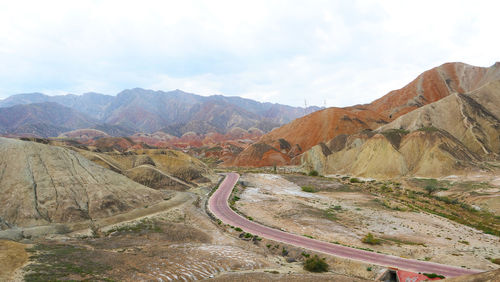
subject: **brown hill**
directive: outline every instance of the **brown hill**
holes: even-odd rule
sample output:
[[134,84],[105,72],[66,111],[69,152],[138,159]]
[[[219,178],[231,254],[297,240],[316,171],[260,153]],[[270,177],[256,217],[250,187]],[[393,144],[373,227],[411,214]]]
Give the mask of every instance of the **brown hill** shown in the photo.
[[405,175],[428,176],[434,177],[464,173],[475,167],[482,167],[481,161],[498,160],[500,156],[500,109],[496,106],[500,99],[500,81],[496,80],[485,85],[469,94],[454,93],[434,103],[422,107],[404,115],[377,130],[378,134],[372,132],[347,136],[338,136],[327,144],[321,143],[304,154],[301,158],[306,169],[313,169],[325,174],[339,173],[370,177],[391,177]]
[[108,170],[89,161],[74,151],[63,148],[32,142],[4,138],[0,138],[0,220],[6,222],[5,226],[29,226],[78,221],[106,217],[154,203],[162,199],[163,194],[132,181],[121,175]]
[[[464,93],[476,90],[500,78],[500,62],[488,68],[477,67],[461,63],[447,63],[425,72],[403,88],[393,91],[369,104],[343,108],[331,108],[316,112],[298,119],[271,132],[261,137],[260,142],[269,145],[287,155],[292,161],[297,159],[296,157],[321,142],[326,142],[339,135],[356,133],[366,129],[376,129],[384,123],[392,121],[398,117],[421,107],[439,100],[453,93]],[[232,164],[238,166],[253,166],[272,165],[274,160],[259,159],[255,158],[265,154],[249,151],[256,150],[255,146],[250,146],[241,153]],[[291,150],[280,149],[280,139],[291,145]],[[496,100],[489,103],[494,107]],[[286,161],[278,164],[290,164]]]
[[164,149],[138,149],[120,153],[114,152],[106,153],[102,153],[80,150],[79,151],[83,156],[96,163],[106,168],[122,174],[137,182],[154,189],[186,190],[198,184],[210,181],[213,177],[212,171],[202,162],[197,159],[179,151]]
[[400,117],[391,123],[380,128],[381,131],[392,129],[403,129],[411,131],[417,130],[423,128],[435,127],[446,131],[465,145],[468,149],[477,154],[492,158],[496,158],[500,152],[500,110],[497,103],[500,102],[500,81],[494,81],[473,92],[469,95],[455,93],[437,102],[419,109]]
[[477,164],[479,157],[470,151],[454,137],[443,131],[436,130],[432,131],[416,131],[411,133],[395,131],[384,132],[380,134],[368,133],[360,133],[349,136],[342,141],[334,139],[328,145],[321,143],[302,155],[302,161],[306,170],[316,170],[322,174],[346,174],[364,177],[387,178],[398,176],[420,176],[435,177],[463,172]]
[[367,105],[365,107],[390,119],[394,119],[424,105],[432,103],[441,99],[453,93],[467,93],[479,88],[492,81],[500,79],[500,62],[488,68],[479,67],[461,63],[446,63],[442,65],[429,70],[421,74],[417,78],[401,89],[392,91],[380,98]]

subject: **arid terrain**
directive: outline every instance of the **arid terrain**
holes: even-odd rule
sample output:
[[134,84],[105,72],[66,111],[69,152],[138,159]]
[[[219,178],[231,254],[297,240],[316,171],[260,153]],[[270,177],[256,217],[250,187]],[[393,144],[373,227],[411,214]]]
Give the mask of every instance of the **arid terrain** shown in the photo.
[[[360,183],[353,183],[334,178],[323,178],[295,175],[253,174],[245,174],[241,179],[242,186],[238,195],[239,199],[234,205],[237,210],[263,224],[297,234],[321,240],[359,248],[366,248],[392,255],[484,270],[494,269],[498,267],[489,260],[500,255],[498,244],[498,237],[458,223],[441,216],[425,211],[423,206],[401,201],[390,194],[397,193],[419,192],[419,187],[415,185],[412,179],[396,184],[390,182]],[[478,193],[483,193],[487,190],[497,199],[500,187],[488,183],[474,189]],[[380,238],[381,243],[374,245],[365,244],[361,241],[368,233],[372,233],[376,238]],[[497,233],[500,226],[499,217],[492,217],[494,224]],[[456,190],[452,188],[446,191],[446,195],[451,195]],[[432,203],[443,209],[442,204]]]
[[[446,63],[423,73],[401,89],[392,91],[369,104],[341,108],[295,107],[216,95],[205,97],[176,90],[168,92],[139,89],[126,90],[115,96],[96,94],[49,96],[37,93],[14,95],[0,102],[0,272],[0,281],[94,280],[111,281],[263,281],[372,281],[385,275],[391,276],[390,263],[378,263],[382,257],[419,265],[447,267],[451,276],[475,273],[451,281],[493,281],[499,276],[500,252],[500,63],[484,68],[460,63]],[[213,211],[220,207],[233,216],[273,233],[254,233]],[[360,255],[355,257],[303,244],[307,240]],[[422,273],[400,263],[402,272],[411,270],[422,279],[439,278],[440,273]],[[232,177],[232,182],[221,182]]]

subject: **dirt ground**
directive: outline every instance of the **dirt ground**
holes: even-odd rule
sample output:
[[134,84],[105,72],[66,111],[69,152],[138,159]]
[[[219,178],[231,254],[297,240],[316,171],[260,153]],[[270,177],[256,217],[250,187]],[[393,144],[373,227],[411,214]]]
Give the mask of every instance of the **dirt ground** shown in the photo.
[[[213,278],[217,281],[227,281],[235,279],[242,281],[254,281],[267,278],[282,281],[311,281],[317,278],[326,278],[338,281],[353,281],[352,275],[372,279],[384,269],[374,266],[368,272],[366,264],[329,257],[325,258],[331,266],[330,272],[322,275],[312,275],[303,269],[303,250],[263,239],[255,240],[240,238],[241,233],[227,225],[219,224],[205,213],[203,203],[193,194],[189,201],[160,212],[119,223],[115,223],[97,228],[93,232],[77,232],[49,236],[48,239],[37,239],[28,251],[32,256],[30,263],[23,268],[22,277],[28,281],[44,281],[48,279],[101,280],[111,279],[121,281],[172,281],[183,280],[187,281],[209,279]],[[208,193],[200,190],[195,192],[199,195]],[[287,249],[287,255],[283,255],[282,250]]]
[[[333,179],[302,176],[284,176],[269,174],[244,174],[241,179],[245,187],[239,196],[240,200],[236,202],[235,207],[244,214],[266,225],[284,229],[289,232],[331,242],[368,249],[398,256],[478,269],[488,270],[499,268],[489,260],[500,256],[499,238],[460,224],[437,215],[419,211],[406,211],[388,207],[393,204],[390,198],[382,198],[355,185],[349,185]],[[360,241],[370,232],[377,238],[382,239],[380,245],[368,245]],[[302,186],[313,187],[314,193],[302,191]]]
[[16,272],[24,265],[28,262],[28,254],[25,250],[27,246],[24,244],[6,240],[0,240],[0,281],[11,281],[19,279],[19,278]]

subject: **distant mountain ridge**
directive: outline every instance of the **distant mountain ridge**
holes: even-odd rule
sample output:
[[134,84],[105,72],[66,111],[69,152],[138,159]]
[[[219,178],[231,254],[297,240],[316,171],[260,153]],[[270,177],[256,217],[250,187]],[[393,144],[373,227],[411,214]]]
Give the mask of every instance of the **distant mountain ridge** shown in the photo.
[[[23,112],[30,111],[26,105],[35,104],[46,104],[45,109],[50,110],[46,103],[54,103],[72,109],[75,113],[69,114],[67,109],[59,108],[50,111],[63,111],[65,115],[80,116],[84,120],[93,121],[86,124],[90,127],[95,127],[111,135],[116,135],[120,133],[132,133],[143,132],[149,133],[160,131],[177,136],[190,132],[205,134],[211,132],[226,133],[233,128],[242,128],[246,130],[253,128],[258,128],[265,132],[289,122],[306,114],[316,111],[320,107],[311,107],[305,108],[269,103],[263,103],[244,98],[215,95],[206,97],[177,90],[166,92],[135,88],[122,91],[115,96],[106,95],[97,93],[86,93],[81,95],[67,94],[69,95],[50,96],[40,93],[17,94],[0,101],[0,110],[11,112],[18,110]],[[71,130],[84,128],[79,125],[67,127],[44,119],[42,114],[37,114],[38,120],[34,117],[21,124],[32,127],[36,124],[59,126],[58,130],[50,130],[50,134],[42,134],[46,136],[53,136],[53,132],[58,132],[64,128]],[[0,131],[4,133],[16,133],[18,120],[11,120],[9,116],[4,116],[0,125]],[[115,134],[102,129],[111,126]],[[36,132],[43,131],[40,127]]]

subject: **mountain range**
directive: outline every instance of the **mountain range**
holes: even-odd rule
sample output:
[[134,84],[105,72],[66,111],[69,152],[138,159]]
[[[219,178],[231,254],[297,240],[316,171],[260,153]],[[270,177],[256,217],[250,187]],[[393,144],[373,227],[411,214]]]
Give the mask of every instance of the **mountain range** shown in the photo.
[[123,91],[114,96],[92,93],[77,95],[72,94],[56,96],[49,96],[41,93],[17,94],[0,101],[0,130],[1,134],[24,135],[32,135],[44,137],[52,137],[71,130],[89,128],[97,129],[113,136],[125,136],[137,133],[151,133],[160,131],[179,137],[188,132],[193,132],[197,134],[206,134],[210,132],[215,132],[223,134],[234,128],[240,128],[244,129],[257,128],[265,132],[319,109],[315,107],[302,108],[270,103],[262,103],[245,98],[216,95],[205,97],[177,90],[168,92],[149,90],[138,88]]

